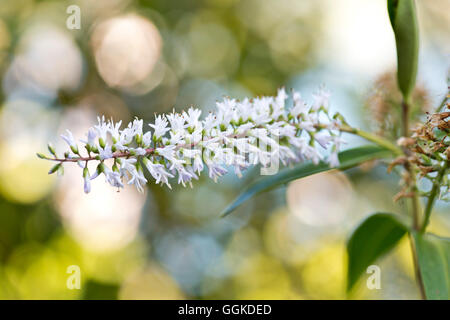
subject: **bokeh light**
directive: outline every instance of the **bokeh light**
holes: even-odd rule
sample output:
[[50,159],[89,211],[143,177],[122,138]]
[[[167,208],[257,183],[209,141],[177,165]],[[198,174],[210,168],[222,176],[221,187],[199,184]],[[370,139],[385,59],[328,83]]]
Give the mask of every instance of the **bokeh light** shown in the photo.
[[133,87],[145,79],[152,71],[156,64],[161,53],[162,41],[159,32],[152,22],[145,18],[140,16],[130,14],[130,15],[116,17],[106,20],[95,27],[92,36],[92,45],[98,70],[100,74],[107,84],[112,87],[123,88]]
[[338,171],[332,171],[311,176],[294,181],[289,185],[286,195],[289,208],[301,221],[309,225],[318,226],[334,225],[342,222],[345,218],[348,211],[350,210],[353,197],[353,191],[350,183],[345,174]]
[[70,36],[65,31],[50,25],[40,25],[29,29],[23,36],[19,45],[19,52],[14,58],[3,80],[3,85],[4,89],[8,94],[18,90],[29,90],[38,94],[53,96],[61,89],[70,90],[76,90],[81,83],[82,77],[82,65],[83,63],[80,51]]
[[[332,91],[331,110],[344,114],[349,122],[361,127],[369,127],[362,106],[373,78],[395,67],[395,48],[384,0],[309,0],[220,0],[186,1],[78,0],[70,3],[47,0],[0,1],[0,73],[2,89],[0,93],[0,299],[361,299],[418,299],[409,244],[406,236],[394,251],[376,262],[383,269],[382,290],[369,291],[362,279],[352,295],[345,295],[347,259],[345,245],[350,231],[365,217],[377,210],[403,213],[405,204],[392,202],[392,195],[398,191],[397,179],[388,179],[385,166],[375,163],[343,172],[333,171],[293,181],[285,187],[259,195],[225,218],[219,218],[221,211],[251,182],[259,177],[259,169],[251,170],[241,179],[226,174],[216,185],[205,176],[194,182],[194,188],[182,188],[174,184],[172,190],[151,183],[143,194],[128,186],[119,192],[105,184],[103,175],[92,181],[92,193],[84,195],[80,167],[66,166],[63,178],[46,175],[52,164],[36,158],[36,152],[46,152],[48,140],[60,151],[65,144],[58,136],[69,127],[77,139],[83,139],[87,128],[95,124],[97,114],[126,122],[136,117],[152,122],[155,113],[184,110],[193,104],[207,114],[224,95],[239,99],[275,93],[280,86],[296,87],[309,102],[312,93],[323,83]],[[438,102],[445,91],[448,68],[448,0],[417,1],[422,44],[418,78],[426,85],[432,103]],[[438,204],[429,229],[444,236],[450,236],[449,206]],[[81,29],[69,30],[66,26],[68,4],[78,5],[81,10]],[[80,266],[81,290],[69,290],[66,285],[70,265]],[[347,135],[347,148],[355,142]]]

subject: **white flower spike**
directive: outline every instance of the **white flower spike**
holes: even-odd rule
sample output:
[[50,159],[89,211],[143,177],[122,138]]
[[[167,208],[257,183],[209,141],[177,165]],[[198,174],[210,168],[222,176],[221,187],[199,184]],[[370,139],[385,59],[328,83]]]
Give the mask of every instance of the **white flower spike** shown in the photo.
[[[246,98],[242,101],[227,98],[217,104],[217,111],[201,118],[202,111],[192,107],[180,114],[174,112],[167,115],[156,115],[154,123],[150,123],[151,131],[143,132],[144,122],[137,118],[121,130],[121,122],[105,121],[105,117],[98,117],[98,124],[88,130],[87,139],[83,142],[88,155],[81,155],[71,132],[61,136],[71,149],[60,159],[55,152],[51,152],[53,157],[42,157],[46,159],[56,161],[60,167],[66,162],[76,162],[83,168],[84,190],[87,194],[91,188],[90,181],[103,173],[108,183],[117,188],[122,188],[125,183],[135,185],[139,191],[143,191],[144,185],[148,182],[144,175],[143,164],[156,184],[164,184],[171,188],[170,179],[177,178],[178,185],[192,185],[192,180],[196,180],[203,170],[207,167],[209,177],[215,181],[228,172],[228,166],[232,167],[237,175],[252,165],[271,166],[274,159],[285,165],[307,160],[317,163],[324,160],[323,150],[330,149],[330,155],[325,159],[332,167],[339,166],[338,152],[342,143],[338,124],[329,113],[329,93],[322,89],[313,96],[313,104],[309,105],[304,102],[298,92],[293,91],[290,97],[282,87],[275,97]],[[90,161],[99,161],[95,174],[90,175],[86,165]],[[111,168],[105,163],[107,159],[112,163]],[[288,101],[292,101],[292,105],[288,105]]]

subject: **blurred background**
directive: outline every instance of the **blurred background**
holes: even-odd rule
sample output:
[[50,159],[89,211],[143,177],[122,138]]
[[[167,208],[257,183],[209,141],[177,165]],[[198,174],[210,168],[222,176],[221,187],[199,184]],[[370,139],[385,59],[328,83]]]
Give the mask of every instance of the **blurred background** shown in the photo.
[[[228,217],[220,220],[219,214],[244,186],[258,176],[258,171],[250,171],[242,180],[229,173],[217,185],[204,176],[190,188],[175,187],[173,191],[150,184],[143,195],[130,186],[118,193],[101,179],[94,180],[91,194],[84,195],[80,168],[67,166],[64,177],[47,176],[51,164],[36,157],[36,152],[45,151],[48,140],[62,151],[61,132],[69,127],[80,139],[100,114],[127,122],[136,116],[150,122],[156,113],[185,109],[191,105],[210,111],[223,96],[241,97],[272,94],[281,86],[300,90],[306,99],[322,84],[332,92],[331,108],[344,114],[351,125],[373,129],[376,118],[368,111],[375,91],[374,84],[390,83],[396,65],[395,46],[384,0],[264,0],[102,0],[92,1],[0,0],[0,299],[345,299],[346,238],[360,220],[374,211],[404,212],[403,203],[393,204],[392,197],[399,189],[396,176],[387,176],[385,166],[371,164],[343,173],[333,171],[293,182],[285,187],[254,198]],[[421,34],[419,80],[425,105],[436,106],[446,92],[450,57],[449,0],[417,1]],[[350,299],[405,299],[418,298],[412,267],[409,243],[405,240],[396,250],[378,262],[382,273],[381,290],[367,290],[364,279]],[[450,236],[449,206],[439,203],[430,229],[443,236]],[[66,285],[70,265],[79,265],[81,272],[81,290],[69,290]],[[66,27],[69,5],[78,5],[81,15],[81,28],[72,30]],[[362,143],[347,136],[348,143]]]

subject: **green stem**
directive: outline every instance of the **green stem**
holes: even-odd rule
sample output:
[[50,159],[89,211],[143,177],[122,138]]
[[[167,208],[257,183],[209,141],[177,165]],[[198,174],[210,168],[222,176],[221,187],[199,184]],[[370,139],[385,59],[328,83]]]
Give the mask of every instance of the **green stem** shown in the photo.
[[426,297],[425,290],[418,261],[417,251],[415,245],[412,234],[410,232],[409,238],[413,257],[414,267],[415,274],[418,286],[419,286],[419,290],[421,297],[422,300],[426,300]]
[[447,160],[443,168],[439,171],[438,175],[434,181],[430,194],[428,198],[424,213],[424,220],[420,230],[421,233],[424,233],[429,223],[430,218],[433,206],[440,187],[440,183],[445,175],[446,171],[450,164]]
[[[412,208],[413,228],[418,231],[419,227],[419,221],[420,203],[417,191],[416,172],[414,168],[407,162],[405,165],[405,170],[409,173],[411,182],[410,184],[411,190],[413,194],[412,201]],[[403,99],[401,107],[402,107],[402,137],[410,137],[409,126],[410,106],[409,102]],[[404,147],[403,152],[407,157],[411,155],[411,151],[408,148]]]
[[411,184],[413,189],[412,205],[412,209],[413,225],[414,230],[419,230],[419,220],[420,204],[417,187],[416,177],[416,173],[415,171],[408,163],[406,167],[406,168],[410,173]]
[[409,136],[409,112],[410,108],[408,103],[404,100],[402,102],[401,108],[402,106],[402,136],[407,137]]
[[[341,131],[350,133],[355,134],[364,138],[369,141],[373,142],[380,146],[392,151],[395,155],[400,156],[404,155],[404,150],[398,147],[389,141],[385,139],[370,133],[358,129],[352,128],[348,126],[342,126]],[[414,263],[414,268],[417,281],[419,288],[420,294],[422,299],[425,300],[426,298],[424,287],[423,280],[421,276],[420,268],[418,262],[417,253],[412,240],[410,239],[411,244]],[[420,209],[420,204],[419,199],[417,195],[417,190],[413,190],[415,195],[412,200],[413,212],[413,226],[416,231],[418,228],[418,213]],[[415,189],[416,184],[415,177],[415,172],[411,172],[412,180]],[[408,170],[412,170],[412,168],[407,168]]]
[[[417,231],[419,230],[419,219],[420,203],[417,191],[416,173],[413,167],[407,162],[404,167],[407,172],[409,172],[410,177],[411,181],[410,186],[412,189],[413,194],[412,201],[412,209],[413,229]],[[426,298],[423,280],[421,274],[420,267],[418,261],[417,252],[411,235],[410,240],[412,248],[413,259],[416,278],[420,291],[421,297],[424,301]],[[407,137],[409,136],[409,114],[410,108],[409,104],[406,100],[402,100],[402,136]],[[412,151],[406,148],[402,149],[404,155],[408,157]]]
[[378,145],[392,151],[395,155],[399,156],[403,154],[402,150],[394,144],[387,140],[381,137],[371,133],[355,128],[345,125],[344,125],[340,127],[341,131],[354,134],[366,139],[367,140],[373,142]]

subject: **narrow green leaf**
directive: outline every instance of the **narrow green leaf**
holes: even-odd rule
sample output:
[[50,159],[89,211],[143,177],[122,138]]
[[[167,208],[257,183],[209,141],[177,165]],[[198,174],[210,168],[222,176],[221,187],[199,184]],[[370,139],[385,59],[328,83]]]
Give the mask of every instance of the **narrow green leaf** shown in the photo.
[[352,234],[347,244],[348,260],[347,287],[347,292],[352,289],[363,272],[378,258],[390,251],[407,232],[408,228],[404,224],[400,222],[396,216],[388,213],[377,213],[370,216],[357,227]]
[[397,52],[397,78],[399,87],[405,101],[409,102],[410,96],[415,86],[417,71],[419,48],[419,34],[416,13],[415,0],[388,0],[388,11],[391,23],[395,36]]
[[388,8],[388,12],[392,28],[394,28],[394,23],[396,14],[396,10],[398,5],[398,1],[400,0],[388,0],[387,2]]
[[239,195],[222,213],[222,216],[226,216],[243,203],[251,198],[255,195],[287,183],[294,180],[332,169],[337,169],[344,170],[358,165],[366,161],[388,157],[393,154],[388,150],[378,146],[371,145],[350,149],[339,153],[340,166],[336,168],[332,168],[326,163],[322,162],[317,165],[310,162],[303,163],[292,168],[288,168],[281,170],[278,174],[264,177],[254,183],[249,185],[244,192]]
[[413,233],[414,242],[417,253],[419,266],[422,279],[424,284],[425,292],[427,299],[440,300],[450,300],[450,239],[436,236],[432,234],[427,234]]

